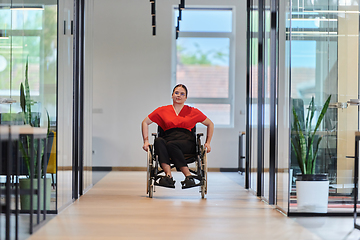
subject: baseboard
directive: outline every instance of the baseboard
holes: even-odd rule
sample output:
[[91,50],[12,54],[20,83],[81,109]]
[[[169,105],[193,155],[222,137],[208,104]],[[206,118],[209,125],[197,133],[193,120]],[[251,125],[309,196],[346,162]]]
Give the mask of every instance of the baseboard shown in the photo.
[[237,172],[240,170],[237,168],[220,168],[220,172]]
[[147,168],[145,167],[112,167],[112,170],[115,171],[147,171]]
[[[147,171],[147,168],[145,167],[120,167],[102,166],[93,166],[92,169],[94,171]],[[208,168],[208,172],[238,172],[238,168]]]
[[103,166],[93,166],[92,169],[94,171],[147,171],[147,168],[145,167],[119,167]]
[[108,167],[98,166],[93,166],[92,169],[92,171],[112,171],[112,167]]

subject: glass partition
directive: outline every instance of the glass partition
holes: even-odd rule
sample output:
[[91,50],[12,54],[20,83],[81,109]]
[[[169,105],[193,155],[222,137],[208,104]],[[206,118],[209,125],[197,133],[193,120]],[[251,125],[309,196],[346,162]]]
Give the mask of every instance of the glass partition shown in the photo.
[[[33,127],[42,127],[48,130],[47,145],[48,143],[48,155],[42,155],[42,160],[47,162],[47,167],[41,170],[46,173],[49,183],[51,183],[51,193],[50,206],[48,210],[56,210],[56,138],[57,120],[56,111],[57,107],[56,103],[57,65],[57,1],[47,1],[43,0],[35,3],[27,1],[17,1],[16,4],[11,1],[0,1],[0,121],[0,125],[29,125]],[[20,143],[20,163],[21,165],[20,178],[28,178],[29,174],[29,170],[24,163],[25,156]],[[0,181],[4,182],[5,176],[1,175]],[[44,149],[40,147],[41,153],[44,153]],[[23,91],[20,89],[23,85]]]
[[[307,110],[312,97],[314,97],[315,109],[315,116],[319,115],[326,99],[331,95],[331,104],[317,133],[316,138],[322,137],[316,160],[316,173],[327,173],[330,181],[328,212],[352,212],[352,199],[354,168],[354,159],[346,157],[354,155],[354,134],[358,129],[358,79],[359,16],[359,4],[351,1],[314,1],[304,2],[292,1],[292,8],[287,17],[287,30],[289,34],[291,73],[291,101],[297,114],[301,117],[300,121],[306,121]],[[290,166],[294,176],[291,181],[290,212],[298,212],[297,205],[295,182],[295,175],[301,172],[293,150],[291,150],[291,162]],[[317,122],[313,121],[309,124],[314,127]]]
[[271,87],[270,60],[271,62],[270,55],[270,28],[271,20],[270,15],[271,17],[270,6],[270,0],[264,0],[264,17],[265,15],[264,24],[265,22],[264,31],[264,52],[263,56],[264,56],[263,62],[264,66],[264,88],[263,117],[264,119],[263,124],[263,138],[264,144],[263,161],[264,165],[263,169],[264,175],[264,197],[268,202],[270,194],[270,149],[270,102]]
[[249,133],[250,141],[250,152],[249,156],[250,160],[250,189],[256,192],[257,190],[257,174],[258,148],[257,138],[258,134],[257,130],[258,114],[258,81],[257,83],[258,77],[258,34],[257,36],[258,28],[258,4],[257,0],[254,0],[252,6],[250,6],[250,20],[251,18],[250,27],[250,44],[251,48],[250,61],[250,72],[251,76],[249,86],[250,84],[250,92],[249,101],[250,107],[249,114],[249,118],[250,134]]

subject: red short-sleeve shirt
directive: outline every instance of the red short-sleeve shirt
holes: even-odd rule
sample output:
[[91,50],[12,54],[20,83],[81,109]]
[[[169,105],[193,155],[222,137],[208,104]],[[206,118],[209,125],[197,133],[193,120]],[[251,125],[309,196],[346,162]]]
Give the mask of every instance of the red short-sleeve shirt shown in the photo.
[[150,114],[148,116],[151,121],[156,123],[165,131],[172,128],[182,128],[190,130],[195,127],[196,123],[202,122],[208,117],[201,112],[201,111],[196,108],[184,105],[178,116],[172,105],[169,105],[160,107],[155,110]]

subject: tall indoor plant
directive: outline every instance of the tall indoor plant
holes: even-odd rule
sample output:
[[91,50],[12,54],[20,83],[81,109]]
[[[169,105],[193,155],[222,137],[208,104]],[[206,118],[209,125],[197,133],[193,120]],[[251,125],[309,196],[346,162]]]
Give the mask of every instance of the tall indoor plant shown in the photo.
[[[40,116],[36,114],[33,116],[31,109],[31,107],[34,103],[30,96],[30,90],[28,78],[28,58],[27,60],[25,70],[25,89],[23,83],[20,84],[20,103],[22,111],[24,124],[33,127],[40,127]],[[20,150],[25,164],[28,171],[28,176],[31,177],[30,164],[30,152],[32,147],[35,153],[34,155],[40,154],[40,158],[43,162],[44,158],[44,152],[42,147],[39,153],[37,151],[37,143],[34,143],[34,146],[30,146],[30,136],[23,136],[20,141]],[[37,173],[38,165],[36,164],[41,164],[42,167],[43,164],[37,162],[37,158],[35,156],[34,163],[34,178],[39,174],[43,177],[45,174],[46,169],[41,169],[42,173]],[[50,124],[49,126],[50,121],[48,113],[46,111],[47,115],[47,135],[49,132]]]
[[[46,161],[46,157],[44,154],[44,144],[38,148],[38,141],[31,142],[31,137],[27,135],[20,136],[19,147],[22,158],[28,172],[27,177],[29,178],[20,179],[20,188],[26,189],[30,189],[30,178],[33,177],[33,183],[34,189],[37,189],[37,178],[40,177],[40,193],[43,193],[43,179],[46,174],[46,167],[44,167],[43,161]],[[24,124],[33,127],[40,127],[40,114],[32,114],[31,107],[34,103],[30,96],[30,89],[28,75],[28,68],[29,64],[27,58],[25,69],[25,87],[22,82],[20,85],[20,103],[22,111],[23,119]],[[30,195],[20,195],[21,205],[21,209],[30,209]],[[46,187],[47,197],[46,208],[48,209],[50,205],[51,187],[51,181],[48,179]],[[31,151],[34,151],[34,160],[33,169],[31,169],[30,159],[31,157]],[[50,120],[47,111],[47,137],[50,129]],[[33,201],[33,209],[37,209],[37,195],[35,195]],[[41,172],[38,172],[38,163],[40,166]],[[37,160],[39,156],[40,161]],[[41,203],[41,207],[44,205]],[[43,198],[41,198],[42,203]],[[35,174],[32,176],[31,174]]]
[[291,141],[292,148],[298,162],[301,171],[301,175],[298,175],[296,183],[297,201],[298,211],[303,212],[316,212],[323,213],[327,212],[328,196],[329,183],[327,174],[321,173],[316,173],[316,161],[320,143],[322,139],[322,135],[317,138],[317,132],[328,109],[331,98],[331,94],[325,102],[316,121],[315,127],[312,127],[312,123],[315,117],[316,110],[313,96],[309,105],[305,122],[300,121],[299,117],[294,107],[292,108],[293,116],[293,121]]

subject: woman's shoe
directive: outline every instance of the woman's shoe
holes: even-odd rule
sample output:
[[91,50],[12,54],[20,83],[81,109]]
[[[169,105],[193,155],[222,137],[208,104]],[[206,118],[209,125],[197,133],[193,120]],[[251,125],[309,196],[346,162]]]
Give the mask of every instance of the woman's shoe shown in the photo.
[[163,187],[174,188],[175,188],[175,182],[172,177],[168,176],[164,176],[160,178],[158,185]]
[[195,181],[192,176],[187,176],[184,181],[181,182],[182,186],[182,190],[183,189],[194,187],[196,186]]

